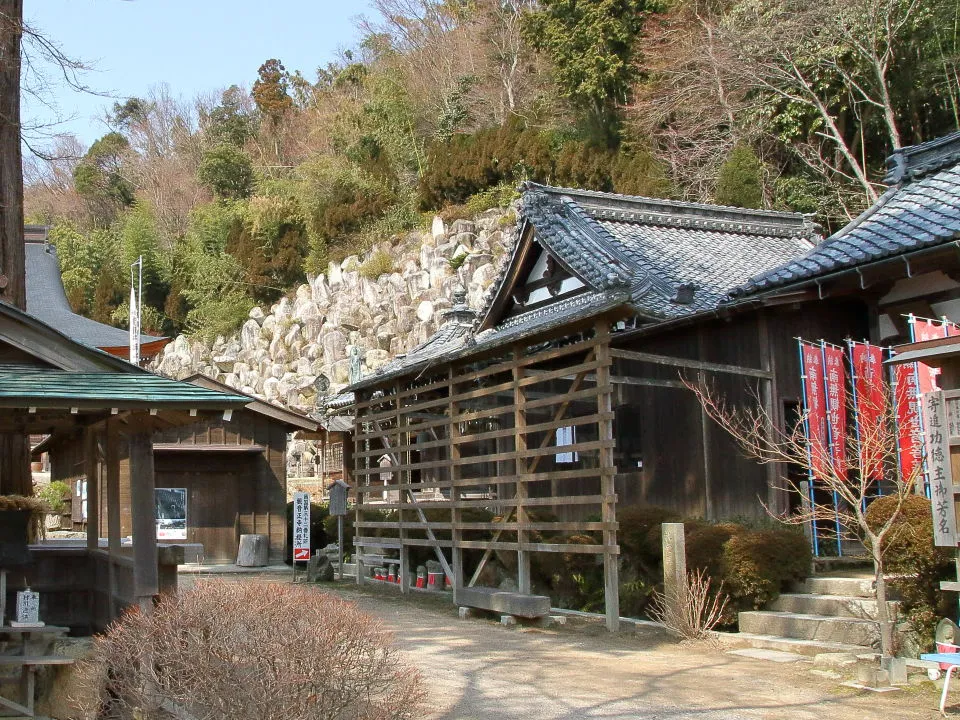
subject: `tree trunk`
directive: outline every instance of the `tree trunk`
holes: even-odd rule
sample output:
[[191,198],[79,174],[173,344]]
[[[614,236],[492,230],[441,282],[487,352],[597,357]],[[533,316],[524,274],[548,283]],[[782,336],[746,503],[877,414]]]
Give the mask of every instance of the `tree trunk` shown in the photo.
[[894,622],[890,615],[887,603],[887,594],[882,555],[878,552],[877,541],[871,543],[874,549],[873,553],[877,608],[877,614],[876,618],[879,626],[880,636],[880,648],[882,656],[894,656]]
[[22,33],[23,0],[0,0],[0,300],[22,309],[26,309],[24,243],[23,232],[23,188],[20,119],[20,82],[21,62],[20,49]]

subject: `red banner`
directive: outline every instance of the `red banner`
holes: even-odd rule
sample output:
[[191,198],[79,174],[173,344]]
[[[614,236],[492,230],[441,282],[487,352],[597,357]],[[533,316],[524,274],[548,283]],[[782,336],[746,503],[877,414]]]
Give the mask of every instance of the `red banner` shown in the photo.
[[807,416],[806,432],[811,464],[811,469],[816,477],[828,477],[830,470],[830,459],[827,428],[827,411],[825,395],[823,356],[819,345],[801,342],[801,351],[803,366],[803,378],[805,405]]
[[917,384],[917,376],[914,363],[895,366],[895,385],[894,398],[896,414],[898,439],[898,456],[902,480],[909,480],[920,467],[921,451],[919,439],[919,426]]
[[842,477],[847,472],[846,447],[846,423],[847,419],[846,404],[846,379],[843,348],[826,345],[823,347],[824,365],[824,377],[830,445],[830,456],[833,467],[838,475]]
[[[935,321],[917,318],[913,318],[913,342],[924,342],[949,336],[952,323],[939,323]],[[940,369],[931,367],[922,363],[917,363],[918,383],[920,394],[939,389],[937,379],[940,373]]]
[[875,480],[882,480],[884,449],[882,439],[886,405],[882,368],[883,356],[882,348],[864,343],[852,343],[851,348],[851,361],[855,399],[855,412],[858,429],[860,468],[865,477]]

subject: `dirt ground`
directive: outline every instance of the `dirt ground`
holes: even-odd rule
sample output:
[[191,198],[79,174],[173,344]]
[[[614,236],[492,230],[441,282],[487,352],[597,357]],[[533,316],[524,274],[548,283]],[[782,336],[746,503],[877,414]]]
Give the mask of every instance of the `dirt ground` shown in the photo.
[[584,718],[644,718],[670,720],[811,719],[829,718],[839,720],[937,718],[938,692],[931,682],[883,694],[843,687],[837,681],[811,675],[809,663],[783,664],[731,655],[713,646],[680,644],[630,631],[611,636],[599,623],[578,620],[553,628],[504,627],[492,619],[459,619],[455,608],[447,601],[419,596],[404,598],[385,590],[343,585],[334,589],[318,587],[317,592],[330,591],[350,600],[394,629],[397,643],[412,664],[422,671],[429,689],[429,717],[444,720],[482,718],[572,720]]

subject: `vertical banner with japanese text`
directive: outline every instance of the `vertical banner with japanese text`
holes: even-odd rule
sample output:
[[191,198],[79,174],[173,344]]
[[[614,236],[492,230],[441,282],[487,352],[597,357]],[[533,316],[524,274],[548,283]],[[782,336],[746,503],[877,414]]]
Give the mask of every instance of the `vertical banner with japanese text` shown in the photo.
[[844,362],[844,353],[843,348],[823,343],[824,382],[827,412],[827,425],[830,448],[830,460],[833,468],[838,476],[843,477],[847,470],[846,447],[847,422],[846,377]]
[[293,561],[310,561],[310,494],[306,492],[295,492],[293,502]]
[[801,341],[800,346],[803,369],[803,382],[808,450],[810,457],[810,469],[815,477],[828,477],[830,470],[830,458],[827,425],[827,411],[825,395],[823,357],[820,345]]
[[933,518],[935,545],[956,547],[957,539],[949,440],[947,429],[946,411],[944,395],[941,391],[931,391],[922,396],[922,417],[925,429],[924,442],[924,458],[930,483],[930,496]]
[[858,454],[860,470],[868,479],[880,481],[883,477],[883,462],[885,449],[883,445],[883,433],[887,402],[884,391],[883,372],[883,348],[866,343],[851,342],[850,347],[850,358],[853,377],[854,415],[857,424]]
[[920,469],[921,449],[919,439],[920,432],[918,407],[917,378],[915,363],[895,365],[893,374],[895,413],[897,430],[898,462],[902,481],[906,481],[913,477]]

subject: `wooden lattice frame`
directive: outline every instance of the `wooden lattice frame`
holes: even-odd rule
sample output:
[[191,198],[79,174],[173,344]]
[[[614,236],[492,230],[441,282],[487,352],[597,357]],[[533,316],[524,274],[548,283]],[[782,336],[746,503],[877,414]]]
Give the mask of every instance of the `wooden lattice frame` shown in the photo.
[[[555,338],[536,347],[516,346],[480,365],[448,365],[425,377],[359,392],[356,407],[355,462],[357,547],[399,551],[401,577],[409,578],[407,563],[409,547],[432,547],[453,586],[455,601],[457,589],[476,583],[493,552],[518,552],[518,585],[521,592],[530,593],[530,552],[551,552],[603,555],[607,627],[618,627],[618,558],[610,343],[609,324],[600,321],[586,336]],[[537,540],[532,533],[594,533],[598,545]],[[463,510],[481,507],[496,508],[501,519],[488,522],[463,521]],[[467,583],[464,579],[463,550],[484,550],[483,557]],[[577,468],[542,470],[545,459],[572,453]],[[531,518],[531,509],[548,509],[571,516],[564,520]],[[372,509],[395,511],[395,519],[369,521],[363,514]],[[558,428],[576,427],[571,443],[555,446]],[[468,491],[487,486],[497,486],[497,498],[474,498]],[[449,512],[449,520],[429,520],[424,510]],[[582,516],[599,507],[600,521],[586,521]],[[357,553],[359,583],[364,579],[362,552]],[[421,460],[413,455],[428,451],[437,459]],[[377,460],[386,454],[391,467],[381,467]],[[391,474],[391,482],[385,487],[379,476]],[[383,501],[372,499],[386,491],[392,496]],[[478,422],[489,422],[489,429],[470,427]],[[436,494],[429,502],[422,497],[425,490]],[[483,469],[492,465],[497,469],[492,477]],[[437,537],[437,532],[449,533],[449,539]],[[477,532],[491,534],[477,540]]]

